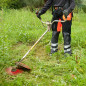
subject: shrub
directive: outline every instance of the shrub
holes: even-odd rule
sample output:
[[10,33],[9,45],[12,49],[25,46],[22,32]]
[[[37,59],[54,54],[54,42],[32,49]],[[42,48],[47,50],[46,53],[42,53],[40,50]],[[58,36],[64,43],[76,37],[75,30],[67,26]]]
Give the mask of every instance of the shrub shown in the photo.
[[0,8],[15,8],[13,9],[20,8],[25,6],[29,6],[30,8],[42,6],[44,1],[45,0],[0,0]]

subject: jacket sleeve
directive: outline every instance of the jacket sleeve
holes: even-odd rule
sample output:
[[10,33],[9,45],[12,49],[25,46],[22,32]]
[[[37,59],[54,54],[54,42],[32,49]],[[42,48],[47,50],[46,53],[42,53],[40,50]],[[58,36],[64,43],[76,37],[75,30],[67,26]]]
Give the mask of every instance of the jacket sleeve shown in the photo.
[[72,12],[75,7],[75,0],[70,0],[70,5],[68,9],[68,13]]
[[44,14],[52,5],[53,0],[48,0],[44,6],[41,10],[41,14]]

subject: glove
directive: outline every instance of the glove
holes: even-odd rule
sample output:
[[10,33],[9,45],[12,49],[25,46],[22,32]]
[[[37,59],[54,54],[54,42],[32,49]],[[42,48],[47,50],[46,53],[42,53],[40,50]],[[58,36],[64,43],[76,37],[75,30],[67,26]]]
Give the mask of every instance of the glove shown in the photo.
[[39,19],[41,19],[41,14],[42,16],[41,11],[38,12],[37,10],[36,14]]
[[63,11],[64,17],[65,15],[66,19],[69,14],[67,9]]

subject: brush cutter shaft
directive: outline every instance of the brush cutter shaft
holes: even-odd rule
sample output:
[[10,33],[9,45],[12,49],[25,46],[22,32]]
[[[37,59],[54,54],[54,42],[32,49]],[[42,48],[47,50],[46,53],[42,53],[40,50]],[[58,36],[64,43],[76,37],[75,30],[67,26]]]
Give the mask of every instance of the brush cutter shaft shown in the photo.
[[41,39],[48,31],[48,28],[43,34],[35,43],[28,51],[19,62],[21,62],[29,53],[37,44]]

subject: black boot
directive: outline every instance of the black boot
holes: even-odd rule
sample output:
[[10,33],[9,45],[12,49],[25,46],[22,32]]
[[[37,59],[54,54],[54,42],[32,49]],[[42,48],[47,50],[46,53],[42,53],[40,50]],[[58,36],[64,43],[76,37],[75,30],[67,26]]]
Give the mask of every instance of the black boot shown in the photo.
[[72,56],[72,51],[67,51],[69,52],[65,52],[64,55],[65,59],[67,56]]
[[51,49],[50,55],[51,57],[53,53],[54,54],[56,52],[57,52],[58,49],[54,50],[56,51],[53,50]]

